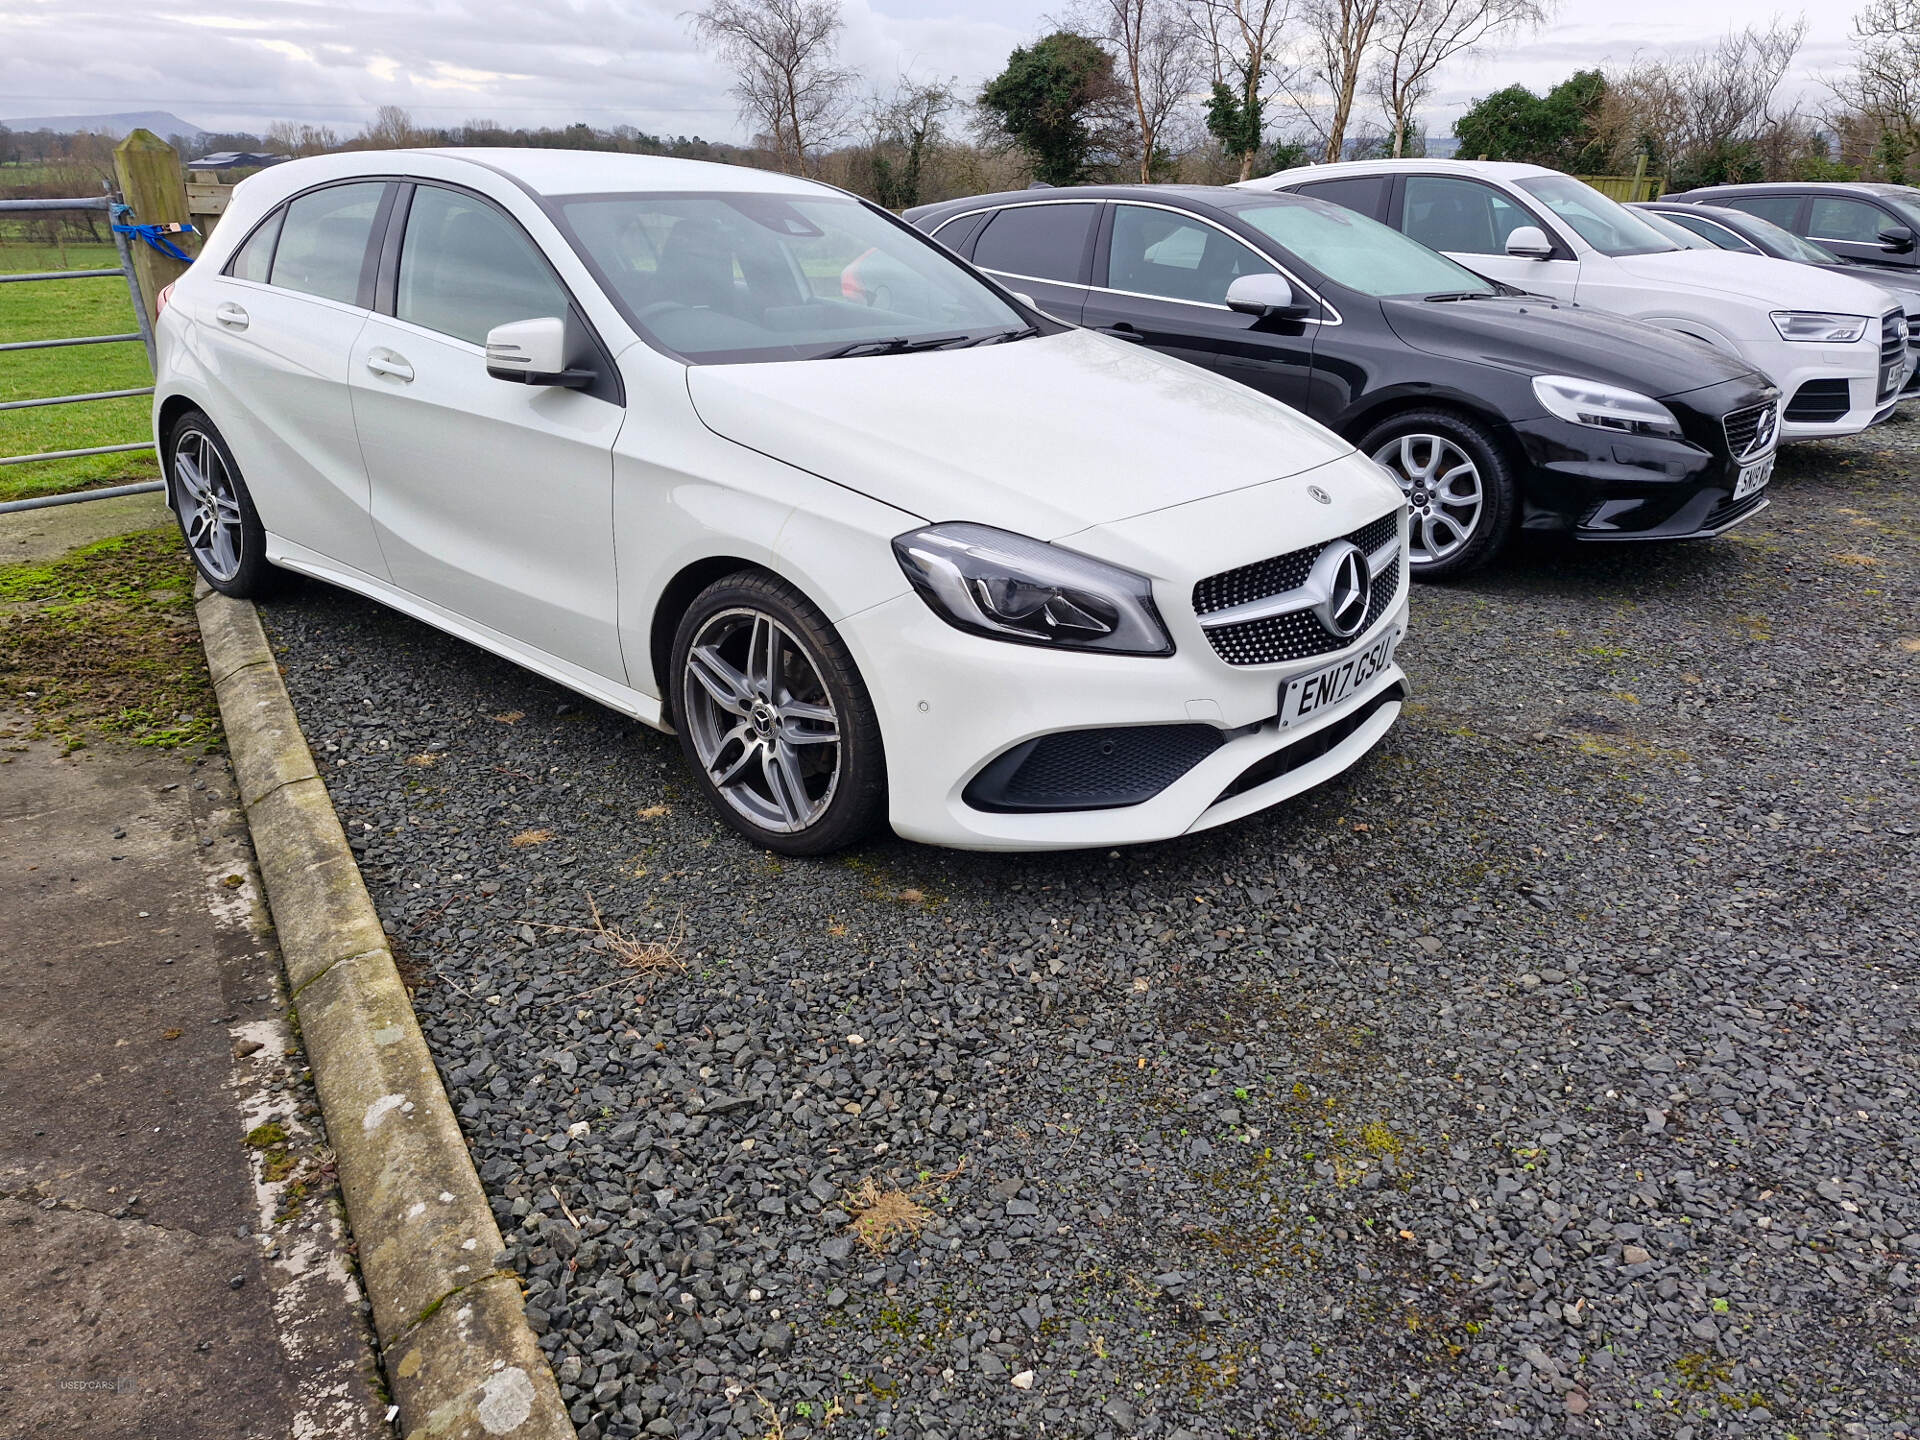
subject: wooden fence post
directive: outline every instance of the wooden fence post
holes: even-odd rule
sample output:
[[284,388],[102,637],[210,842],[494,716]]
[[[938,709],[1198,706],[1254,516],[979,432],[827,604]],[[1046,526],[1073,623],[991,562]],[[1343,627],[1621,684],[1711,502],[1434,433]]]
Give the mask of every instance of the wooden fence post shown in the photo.
[[[115,169],[122,198],[132,209],[132,223],[186,223],[190,221],[186,189],[178,156],[171,146],[146,129],[134,129],[114,151]],[[131,248],[134,267],[149,324],[157,321],[157,293],[185,272],[187,265],[136,239]],[[198,254],[199,238],[182,233],[166,237],[188,254]]]

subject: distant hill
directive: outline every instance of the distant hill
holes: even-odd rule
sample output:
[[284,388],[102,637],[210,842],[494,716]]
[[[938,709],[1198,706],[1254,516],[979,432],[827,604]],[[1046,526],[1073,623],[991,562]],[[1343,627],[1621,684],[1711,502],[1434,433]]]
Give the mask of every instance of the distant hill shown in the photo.
[[170,112],[161,111],[46,117],[0,118],[0,125],[17,132],[49,130],[59,133],[103,133],[120,140],[134,129],[144,128],[164,138],[179,135],[196,138],[209,132],[178,117]]

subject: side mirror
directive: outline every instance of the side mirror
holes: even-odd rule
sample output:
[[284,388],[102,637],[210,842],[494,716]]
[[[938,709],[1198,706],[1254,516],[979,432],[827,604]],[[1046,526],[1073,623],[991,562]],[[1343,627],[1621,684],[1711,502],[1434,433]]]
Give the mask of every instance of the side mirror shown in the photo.
[[1269,273],[1240,276],[1232,281],[1226,293],[1226,305],[1233,311],[1262,318],[1301,318],[1309,314],[1310,306],[1297,302],[1291,285],[1282,275]]
[[1877,238],[1883,251],[1895,254],[1906,254],[1915,249],[1915,231],[1906,225],[1892,225],[1878,230]]
[[494,326],[487,334],[486,347],[487,372],[491,378],[532,385],[584,388],[594,383],[593,371],[566,367],[566,323],[560,317],[542,317]]
[[1033,297],[1023,292],[1011,291],[1013,297],[1024,305],[1031,309],[1040,309]]
[[1542,229],[1532,225],[1516,227],[1507,237],[1505,248],[1507,254],[1514,257],[1542,260],[1551,258],[1554,253],[1554,246]]

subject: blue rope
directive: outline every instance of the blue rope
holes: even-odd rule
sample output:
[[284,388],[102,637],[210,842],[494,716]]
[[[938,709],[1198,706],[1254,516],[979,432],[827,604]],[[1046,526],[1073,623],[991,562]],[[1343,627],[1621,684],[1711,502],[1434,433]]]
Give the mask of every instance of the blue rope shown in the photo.
[[127,224],[113,223],[111,227],[114,232],[135,236],[157,251],[176,260],[190,264],[193,259],[165,236],[170,233],[199,233],[192,224]]

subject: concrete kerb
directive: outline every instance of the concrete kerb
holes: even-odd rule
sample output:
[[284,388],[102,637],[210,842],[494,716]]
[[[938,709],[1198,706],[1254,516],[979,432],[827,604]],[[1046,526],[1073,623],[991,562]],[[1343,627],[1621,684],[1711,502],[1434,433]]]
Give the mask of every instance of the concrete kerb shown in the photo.
[[573,1440],[574,1432],[549,1367],[525,1320],[517,1275],[494,1269],[502,1240],[349,847],[303,736],[254,608],[200,586],[196,608],[236,773],[339,1176],[390,1384],[408,1440]]

